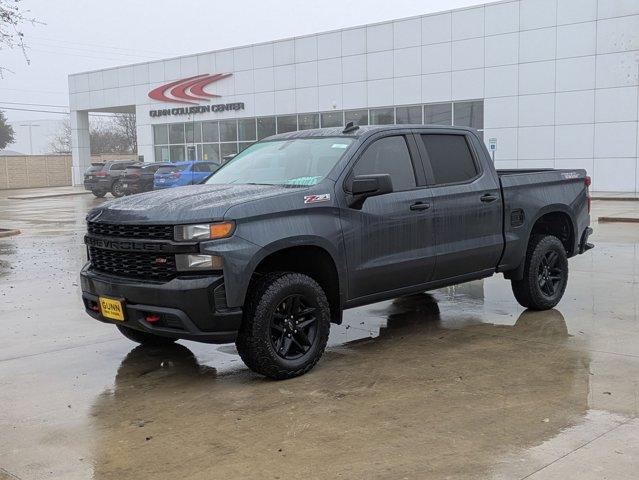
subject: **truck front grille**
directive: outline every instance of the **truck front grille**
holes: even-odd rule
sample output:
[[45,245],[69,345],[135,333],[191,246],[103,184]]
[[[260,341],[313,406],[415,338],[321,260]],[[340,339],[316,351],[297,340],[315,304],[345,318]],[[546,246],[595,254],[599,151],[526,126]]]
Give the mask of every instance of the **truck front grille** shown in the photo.
[[118,276],[133,278],[160,280],[169,280],[177,275],[177,271],[174,254],[128,252],[107,250],[89,246],[88,250],[90,263],[95,270]]
[[89,234],[99,236],[138,239],[167,240],[173,240],[174,236],[174,227],[171,225],[136,225],[114,224],[95,222],[87,222],[87,230]]

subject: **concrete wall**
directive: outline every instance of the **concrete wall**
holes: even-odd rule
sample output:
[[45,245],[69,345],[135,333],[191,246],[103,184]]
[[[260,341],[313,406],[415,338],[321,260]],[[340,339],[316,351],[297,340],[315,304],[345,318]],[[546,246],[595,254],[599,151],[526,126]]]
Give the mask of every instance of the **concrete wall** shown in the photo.
[[[72,185],[72,155],[36,155],[34,156],[0,156],[0,189],[11,189],[44,187],[67,186]],[[136,159],[137,155],[116,155],[106,154],[91,156],[92,162],[120,159]]]

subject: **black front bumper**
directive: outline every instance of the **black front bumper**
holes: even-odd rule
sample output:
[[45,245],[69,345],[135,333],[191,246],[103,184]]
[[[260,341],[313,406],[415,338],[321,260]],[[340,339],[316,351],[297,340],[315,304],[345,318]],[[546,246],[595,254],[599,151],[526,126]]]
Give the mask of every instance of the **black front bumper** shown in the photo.
[[[113,276],[92,270],[88,263],[81,271],[82,296],[86,312],[94,318],[103,322],[124,325],[131,328],[167,337],[178,338],[208,343],[226,343],[235,341],[243,313],[239,309],[226,308],[223,276],[179,277],[166,282],[150,282]],[[123,301],[125,318],[123,322],[106,318],[100,312],[98,299],[101,296]],[[149,315],[159,316],[159,320],[151,322],[147,320]]]

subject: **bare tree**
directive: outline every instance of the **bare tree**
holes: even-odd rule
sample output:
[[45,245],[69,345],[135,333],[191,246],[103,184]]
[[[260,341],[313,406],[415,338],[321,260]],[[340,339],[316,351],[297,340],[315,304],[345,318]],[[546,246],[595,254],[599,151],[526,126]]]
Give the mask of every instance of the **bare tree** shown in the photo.
[[[21,50],[28,65],[31,63],[27,54],[27,47],[24,41],[24,35],[22,31],[22,25],[29,22],[33,25],[42,23],[27,15],[28,10],[23,10],[21,6],[22,0],[0,0],[0,50],[17,48]],[[0,78],[3,78],[4,73],[10,70],[0,65]]]
[[[90,138],[91,154],[127,153],[135,153],[137,150],[137,145],[134,114],[118,114],[112,117],[90,117]],[[71,129],[69,119],[63,121],[61,128],[51,139],[49,146],[52,152],[59,154],[67,154],[71,153]],[[120,118],[125,115],[129,118]]]
[[133,113],[124,113],[114,115],[114,123],[119,129],[121,133],[126,139],[129,151],[133,153],[137,152],[137,143],[136,120],[136,115]]

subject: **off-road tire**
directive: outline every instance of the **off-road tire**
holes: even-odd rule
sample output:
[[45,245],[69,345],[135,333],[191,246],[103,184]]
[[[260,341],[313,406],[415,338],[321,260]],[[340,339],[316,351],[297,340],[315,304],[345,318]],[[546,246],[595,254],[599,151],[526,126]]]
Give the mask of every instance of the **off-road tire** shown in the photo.
[[102,191],[92,190],[92,193],[95,197],[100,198],[104,197],[105,196],[107,192],[106,191]]
[[[315,280],[303,274],[288,272],[277,272],[264,275],[251,283],[243,311],[243,318],[236,342],[237,351],[244,362],[252,371],[277,380],[292,378],[306,373],[314,367],[321,357],[325,349],[330,329],[330,308],[325,292]],[[314,340],[309,350],[300,358],[293,360],[282,358],[276,351],[271,339],[271,323],[275,310],[287,296],[301,294],[310,301],[315,309],[316,327]]]
[[[563,295],[568,281],[568,261],[566,252],[562,243],[557,237],[550,235],[533,235],[529,242],[526,255],[522,280],[511,280],[512,291],[519,304],[533,310],[547,310],[557,306]],[[556,263],[557,269],[561,272],[556,275],[560,277],[553,294],[546,293],[540,284],[540,271],[543,267],[542,263],[544,258],[553,252],[557,255]]]
[[119,198],[124,196],[125,194],[124,189],[120,180],[117,180],[113,182],[111,189],[111,193],[115,198]]
[[121,325],[116,325],[117,329],[128,339],[139,344],[147,346],[160,346],[173,344],[177,339],[168,337],[164,337],[137,330]]

